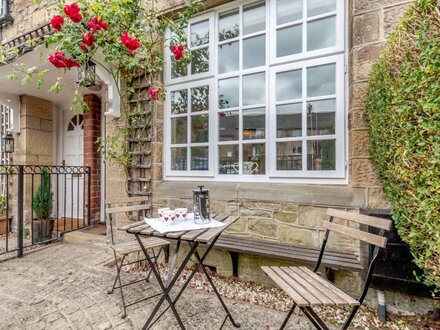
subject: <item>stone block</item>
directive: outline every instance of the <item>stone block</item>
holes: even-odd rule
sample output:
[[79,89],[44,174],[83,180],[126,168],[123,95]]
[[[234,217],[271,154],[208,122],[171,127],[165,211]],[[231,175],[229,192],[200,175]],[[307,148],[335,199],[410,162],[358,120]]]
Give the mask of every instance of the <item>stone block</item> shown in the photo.
[[274,213],[270,210],[258,209],[253,209],[242,206],[240,206],[240,211],[239,209],[240,215],[240,216],[255,217],[261,217],[272,218],[273,214]]
[[314,228],[321,228],[324,221],[328,219],[328,217],[326,214],[327,208],[310,206],[300,206],[298,216],[298,224],[305,227]]
[[353,19],[353,46],[357,46],[366,43],[373,42],[379,40],[380,34],[380,11],[374,12],[356,16]]
[[248,221],[248,232],[251,234],[260,235],[261,237],[265,237],[276,238],[277,236],[277,227],[278,229],[276,222],[271,219],[258,219],[250,218]]
[[279,241],[286,243],[290,243],[296,245],[308,246],[315,247],[319,247],[318,240],[318,231],[311,229],[296,227],[284,225],[279,225],[278,233]]
[[370,11],[376,9],[382,8],[385,6],[389,6],[395,4],[401,3],[403,0],[353,0],[354,2],[353,6],[353,10],[355,14],[359,12],[366,11]]
[[384,36],[386,39],[400,21],[403,15],[406,11],[410,5],[411,4],[407,3],[405,4],[388,8],[384,10],[384,22],[383,26],[384,32]]
[[368,87],[368,83],[364,82],[355,82],[357,83],[353,83],[350,87],[350,91],[349,108],[352,109],[358,108],[362,108],[364,107],[366,92]]
[[351,111],[350,111],[348,115],[349,125],[348,125],[349,130],[363,128],[367,128],[366,116],[365,113],[364,109],[356,109]]
[[364,129],[360,130],[354,130],[350,131],[349,136],[349,153],[350,157],[368,157],[369,153],[368,149],[369,145],[369,133],[367,129]]
[[298,205],[294,203],[281,203],[280,208],[280,210],[288,212],[297,212],[298,210]]
[[54,127],[53,125],[53,121],[52,120],[42,119],[40,121],[41,130],[46,131],[52,132]]
[[243,217],[243,218],[238,219],[234,224],[228,227],[225,231],[227,233],[245,233],[249,230],[247,230],[248,226],[248,219]]
[[381,187],[372,187],[368,188],[368,196],[367,207],[373,209],[391,209],[391,204],[386,200],[385,196]]
[[378,186],[380,185],[380,181],[378,177],[375,169],[373,165],[369,159],[352,159],[350,163],[351,163],[351,169],[350,184],[355,187],[361,187]]
[[383,43],[377,43],[379,44],[374,44],[357,48],[353,50],[352,63],[352,81],[355,82],[361,80],[366,80],[373,64],[379,58],[380,52],[384,45]]
[[226,211],[228,215],[232,215],[237,216],[239,215],[239,211],[240,205],[237,203],[232,203],[228,202],[227,205],[227,211]]
[[247,208],[254,209],[258,209],[275,211],[279,209],[280,205],[280,203],[274,203],[265,201],[255,200],[249,200],[243,199],[242,201],[242,205]]
[[[350,253],[359,254],[360,248],[360,244],[359,240],[354,239],[348,236],[343,235],[335,232],[331,232],[329,236],[327,244],[327,248],[332,250]],[[325,231],[319,231],[319,242],[322,243],[324,237]],[[340,220],[339,221],[335,221],[335,223],[342,224],[345,222]]]
[[296,223],[297,219],[297,213],[295,212],[275,212],[274,215],[274,219],[286,223],[292,223],[290,224]]
[[32,96],[24,95],[22,98],[22,110],[21,115],[34,117],[43,119],[52,120],[53,106],[52,102],[40,99]]

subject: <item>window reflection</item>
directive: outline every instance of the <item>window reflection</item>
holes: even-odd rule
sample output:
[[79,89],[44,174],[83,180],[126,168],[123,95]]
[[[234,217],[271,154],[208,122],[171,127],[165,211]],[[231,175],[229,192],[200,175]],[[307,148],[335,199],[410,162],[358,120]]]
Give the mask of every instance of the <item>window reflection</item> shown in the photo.
[[207,48],[201,48],[203,49],[199,49],[191,51],[191,74],[196,74],[206,72],[210,71],[209,70],[209,49]]
[[336,88],[336,64],[328,64],[319,66],[307,68],[307,96],[310,97],[318,96],[329,95],[335,94]]
[[336,168],[335,142],[336,140],[318,140],[314,141],[307,141],[307,170],[317,171],[324,170],[335,170]]
[[230,174],[235,175],[239,174],[239,145],[219,145],[219,165],[218,174]]
[[188,148],[185,147],[181,148],[171,148],[171,170],[178,171],[186,171],[187,169],[187,149]]
[[227,79],[219,80],[218,85],[218,98],[219,108],[222,109],[238,107],[239,103],[239,78],[237,77],[235,78],[231,78]]
[[251,109],[243,110],[243,140],[258,139],[265,139],[265,116],[266,108],[257,108],[255,109]]
[[220,14],[219,19],[219,41],[221,41],[233,38],[238,37],[239,33],[239,12],[238,8],[233,10],[225,13]]
[[307,16],[309,17],[318,15],[326,13],[332,11],[336,10],[336,0],[308,0],[307,3]]
[[208,44],[209,42],[209,21],[207,20],[205,21],[194,24],[193,23],[190,27],[191,33],[190,37],[191,43],[191,47],[202,46],[200,45]]
[[265,39],[265,35],[249,38],[243,40],[243,69],[251,68],[265,65],[265,59],[266,55],[265,48],[266,50]]
[[303,8],[303,0],[277,0],[276,6],[277,12],[277,24],[279,25],[298,20],[302,18]]
[[265,72],[249,75],[243,76],[243,106],[249,105],[260,104],[264,104],[266,100],[266,94],[265,89],[266,85],[265,76]]
[[191,170],[207,171],[209,168],[209,147],[191,147]]
[[277,170],[285,171],[300,170],[302,169],[302,141],[292,141],[288,142],[281,142],[277,143],[277,159],[276,164]]
[[239,111],[226,111],[224,112],[219,112],[219,141],[230,141],[239,139]]
[[297,99],[302,97],[302,74],[301,70],[292,70],[294,71],[289,71],[277,73],[276,78],[276,101],[283,101],[288,100]]
[[206,113],[206,115],[202,115],[194,116],[191,117],[191,142],[193,143],[197,143],[208,142],[209,136],[209,117]]
[[243,154],[242,169],[244,175],[254,175],[265,174],[265,144],[262,143],[258,144],[243,144]]
[[333,100],[326,100],[310,102],[307,105],[307,135],[328,135],[335,134],[335,122],[336,100],[332,99]]
[[297,103],[295,104],[278,105],[276,108],[277,116],[277,138],[293,137],[297,137],[302,135],[302,103]]
[[265,24],[266,26],[265,18],[266,16],[265,5],[264,1],[259,3],[250,5],[243,8],[243,34],[248,34],[260,31],[265,30]]
[[286,28],[278,29],[277,32],[277,57],[281,57],[301,53],[302,51],[302,23],[297,25],[291,26]]
[[180,117],[172,118],[171,121],[171,143],[174,144],[182,144],[187,143],[187,118],[186,116],[184,117]]
[[191,91],[191,112],[208,111],[209,109],[209,86],[201,86],[203,87],[192,88]]
[[329,47],[335,46],[336,42],[336,16],[326,18],[312,21],[307,24],[307,50],[309,51]]
[[220,74],[230,72],[237,71],[239,68],[239,43],[237,40],[236,42],[221,44],[223,45],[219,45],[218,52],[218,58],[219,56],[218,65],[218,70]]

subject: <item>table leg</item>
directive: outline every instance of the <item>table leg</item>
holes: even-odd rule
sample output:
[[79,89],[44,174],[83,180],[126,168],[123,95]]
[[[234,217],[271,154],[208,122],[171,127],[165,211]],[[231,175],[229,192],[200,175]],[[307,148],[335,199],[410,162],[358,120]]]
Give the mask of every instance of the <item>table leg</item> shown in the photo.
[[189,261],[197,246],[191,248],[178,270],[175,276],[172,277],[172,272],[170,272],[169,277],[171,276],[172,278],[168,286],[166,288],[161,279],[160,275],[153,262],[149,256],[138,234],[134,234],[137,240],[156,278],[162,291],[162,296],[156,305],[153,311],[144,325],[142,329],[147,329],[155,323],[163,314],[163,313],[153,322],[154,317],[165,300],[167,300],[168,304],[177,320],[181,329],[185,329],[182,321],[175,307],[175,301],[172,301],[169,295],[172,288]]
[[210,276],[209,275],[197,250],[194,253],[198,261],[198,264],[204,273],[207,279],[214,291],[223,308],[227,315],[225,319],[229,318],[234,327],[240,328],[238,327],[242,326],[234,320],[229,310],[218,291]]

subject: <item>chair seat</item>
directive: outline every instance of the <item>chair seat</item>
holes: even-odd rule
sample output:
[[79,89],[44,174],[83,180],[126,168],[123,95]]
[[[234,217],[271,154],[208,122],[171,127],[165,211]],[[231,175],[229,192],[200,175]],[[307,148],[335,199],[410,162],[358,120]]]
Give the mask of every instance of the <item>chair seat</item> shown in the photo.
[[[138,242],[139,241],[128,241],[130,242],[126,242],[118,244],[112,245],[111,248],[117,253],[121,255],[126,255],[131,253],[138,252],[142,251],[142,250]],[[168,241],[160,238],[150,237],[151,238],[146,238],[142,239],[145,249],[149,249],[168,245],[170,244]]]
[[353,306],[359,305],[359,302],[347,294],[336,287],[330,282],[323,278],[306,267],[275,267],[263,266],[262,269],[285,293],[289,295],[298,306],[348,305]]

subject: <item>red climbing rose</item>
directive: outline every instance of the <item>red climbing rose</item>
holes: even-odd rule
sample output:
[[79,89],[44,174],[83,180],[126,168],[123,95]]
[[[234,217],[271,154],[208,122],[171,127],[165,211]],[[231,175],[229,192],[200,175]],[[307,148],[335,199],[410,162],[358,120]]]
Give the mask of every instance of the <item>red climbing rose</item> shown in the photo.
[[126,47],[129,51],[129,53],[132,53],[137,50],[140,46],[140,44],[138,40],[129,36],[127,32],[125,32],[121,37],[121,41]]
[[156,100],[157,100],[158,95],[160,91],[160,89],[155,89],[151,87],[148,90],[149,94],[151,99],[155,101]]
[[60,31],[62,28],[64,21],[64,17],[60,15],[54,15],[50,22],[51,25],[55,30]]
[[184,46],[181,44],[177,45],[179,46],[171,46],[171,50],[174,55],[174,59],[177,61],[181,59],[183,57],[184,51]]
[[64,12],[74,23],[78,23],[82,20],[82,16],[80,12],[80,9],[77,3],[73,3],[73,4],[64,6]]
[[55,53],[48,56],[48,60],[49,60],[51,64],[58,68],[63,68],[80,67],[80,65],[76,60],[72,59],[68,59],[60,52],[55,52]]
[[104,22],[102,18],[96,17],[89,21],[87,26],[94,31],[97,32],[102,29],[103,30],[108,30],[108,24]]
[[93,45],[95,39],[93,34],[89,32],[83,35],[82,34],[82,39],[84,45],[89,46],[89,47]]

